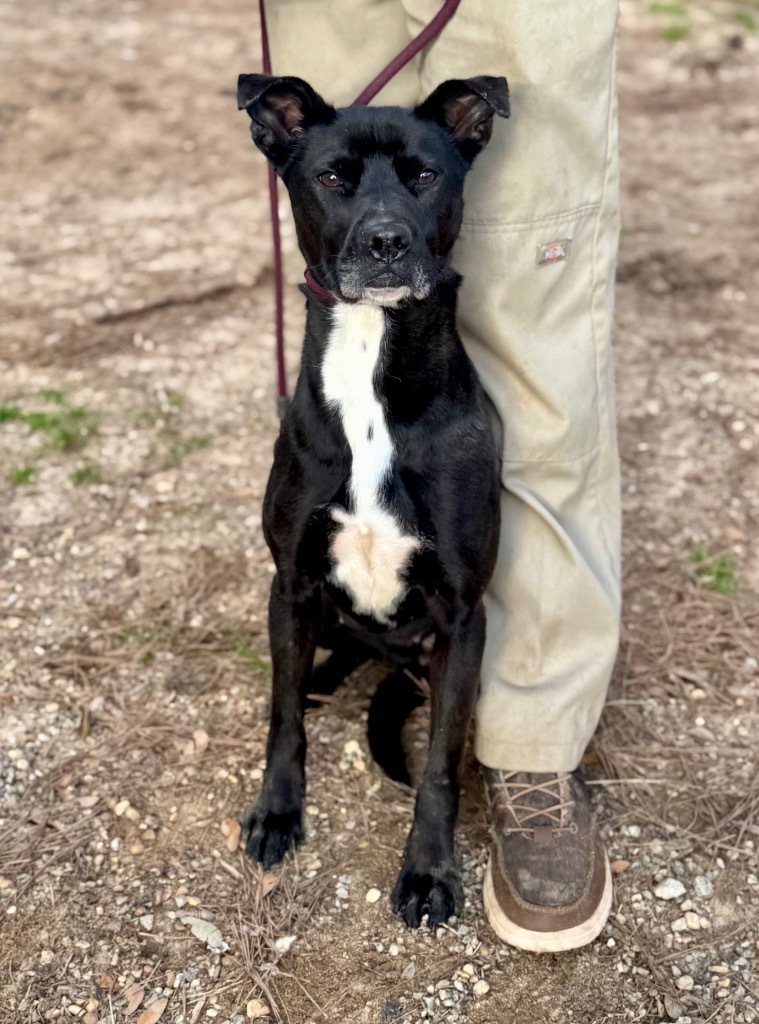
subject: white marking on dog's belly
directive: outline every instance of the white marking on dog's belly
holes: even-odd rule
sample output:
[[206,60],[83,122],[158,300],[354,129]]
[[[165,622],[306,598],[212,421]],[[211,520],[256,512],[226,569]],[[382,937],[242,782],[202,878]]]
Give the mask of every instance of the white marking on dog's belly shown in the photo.
[[383,410],[375,394],[374,378],[385,330],[383,309],[371,305],[338,303],[333,312],[333,327],[323,361],[322,376],[325,399],[338,412],[352,455],[352,472],[349,487],[353,514],[335,505],[331,514],[340,527],[333,537],[329,552],[335,564],[330,578],[350,595],[355,611],[386,623],[407,591],[401,575],[414,551],[421,545],[418,538],[403,533],[395,516],[381,506],[382,488],[391,467],[394,453]]

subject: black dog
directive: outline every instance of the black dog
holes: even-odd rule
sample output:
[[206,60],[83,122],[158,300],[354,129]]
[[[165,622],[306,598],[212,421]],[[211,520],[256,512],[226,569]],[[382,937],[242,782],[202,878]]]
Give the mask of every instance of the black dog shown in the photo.
[[[298,385],[277,441],[264,504],[264,532],[277,567],[268,606],[274,692],[263,791],[247,822],[247,852],[268,867],[301,841],[306,741],[302,716],[307,692],[325,689],[370,656],[428,676],[432,694],[429,760],[418,790],[414,820],[393,899],[394,908],[415,928],[426,913],[431,927],[449,918],[462,896],[453,842],[462,754],[476,696],[485,634],[482,594],[494,567],[499,524],[497,456],[481,386],[454,327],[458,279],[448,258],[462,222],[464,178],[474,158],[490,138],[494,114],[509,116],[506,79],[487,77],[445,82],[418,108],[332,108],[300,78],[241,75],[237,101],[251,116],[253,139],[288,187],[309,284],[306,334]],[[316,644],[336,650],[326,671],[312,673]],[[386,760],[403,774],[400,740]],[[400,719],[416,701],[399,696]],[[375,716],[369,732],[380,733],[382,720]]]

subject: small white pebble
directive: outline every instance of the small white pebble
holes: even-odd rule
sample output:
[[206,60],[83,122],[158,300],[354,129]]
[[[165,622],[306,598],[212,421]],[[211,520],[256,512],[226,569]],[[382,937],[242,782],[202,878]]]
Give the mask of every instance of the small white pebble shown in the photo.
[[685,887],[682,882],[669,876],[662,881],[654,888],[654,894],[658,899],[665,900],[670,900],[678,898],[686,893]]
[[700,875],[694,878],[693,883],[694,892],[698,898],[707,900],[712,897],[714,889],[711,879],[708,876]]
[[254,999],[249,1001],[246,1006],[246,1016],[250,1019],[258,1019],[269,1016],[270,1008],[268,1003],[261,999]]
[[381,895],[381,891],[376,888],[370,888],[367,892],[365,898],[368,903],[372,904],[376,903],[379,899]]
[[688,975],[684,975],[677,979],[675,984],[680,991],[687,991],[693,989],[694,985],[694,979]]
[[490,990],[490,986],[488,982],[483,979],[481,979],[475,983],[472,990],[476,997],[480,998],[486,995]]

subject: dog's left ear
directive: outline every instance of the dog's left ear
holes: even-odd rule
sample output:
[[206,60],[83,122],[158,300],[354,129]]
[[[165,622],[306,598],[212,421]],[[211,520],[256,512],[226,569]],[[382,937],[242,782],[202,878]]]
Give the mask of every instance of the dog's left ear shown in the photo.
[[491,138],[494,114],[506,118],[510,115],[508,83],[504,77],[480,76],[464,80],[449,80],[440,85],[414,112],[420,118],[434,121],[449,131],[462,154],[470,163]]
[[335,118],[335,110],[321,98],[309,84],[299,78],[289,76],[275,77],[259,74],[241,74],[238,78],[237,97],[238,109],[245,109],[251,118],[251,134],[255,144],[280,173],[284,170],[296,150],[299,139],[310,126],[317,123],[329,123]]

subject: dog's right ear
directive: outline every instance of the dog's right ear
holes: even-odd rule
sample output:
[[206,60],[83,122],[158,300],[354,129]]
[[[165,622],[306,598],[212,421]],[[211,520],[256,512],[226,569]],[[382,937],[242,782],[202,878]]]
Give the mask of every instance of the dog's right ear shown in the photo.
[[328,124],[335,118],[335,110],[320,97],[309,84],[297,77],[275,77],[259,74],[242,74],[238,77],[237,98],[239,110],[245,109],[251,118],[251,134],[254,142],[279,173],[283,171],[297,147],[298,140],[309,127],[317,123]]

